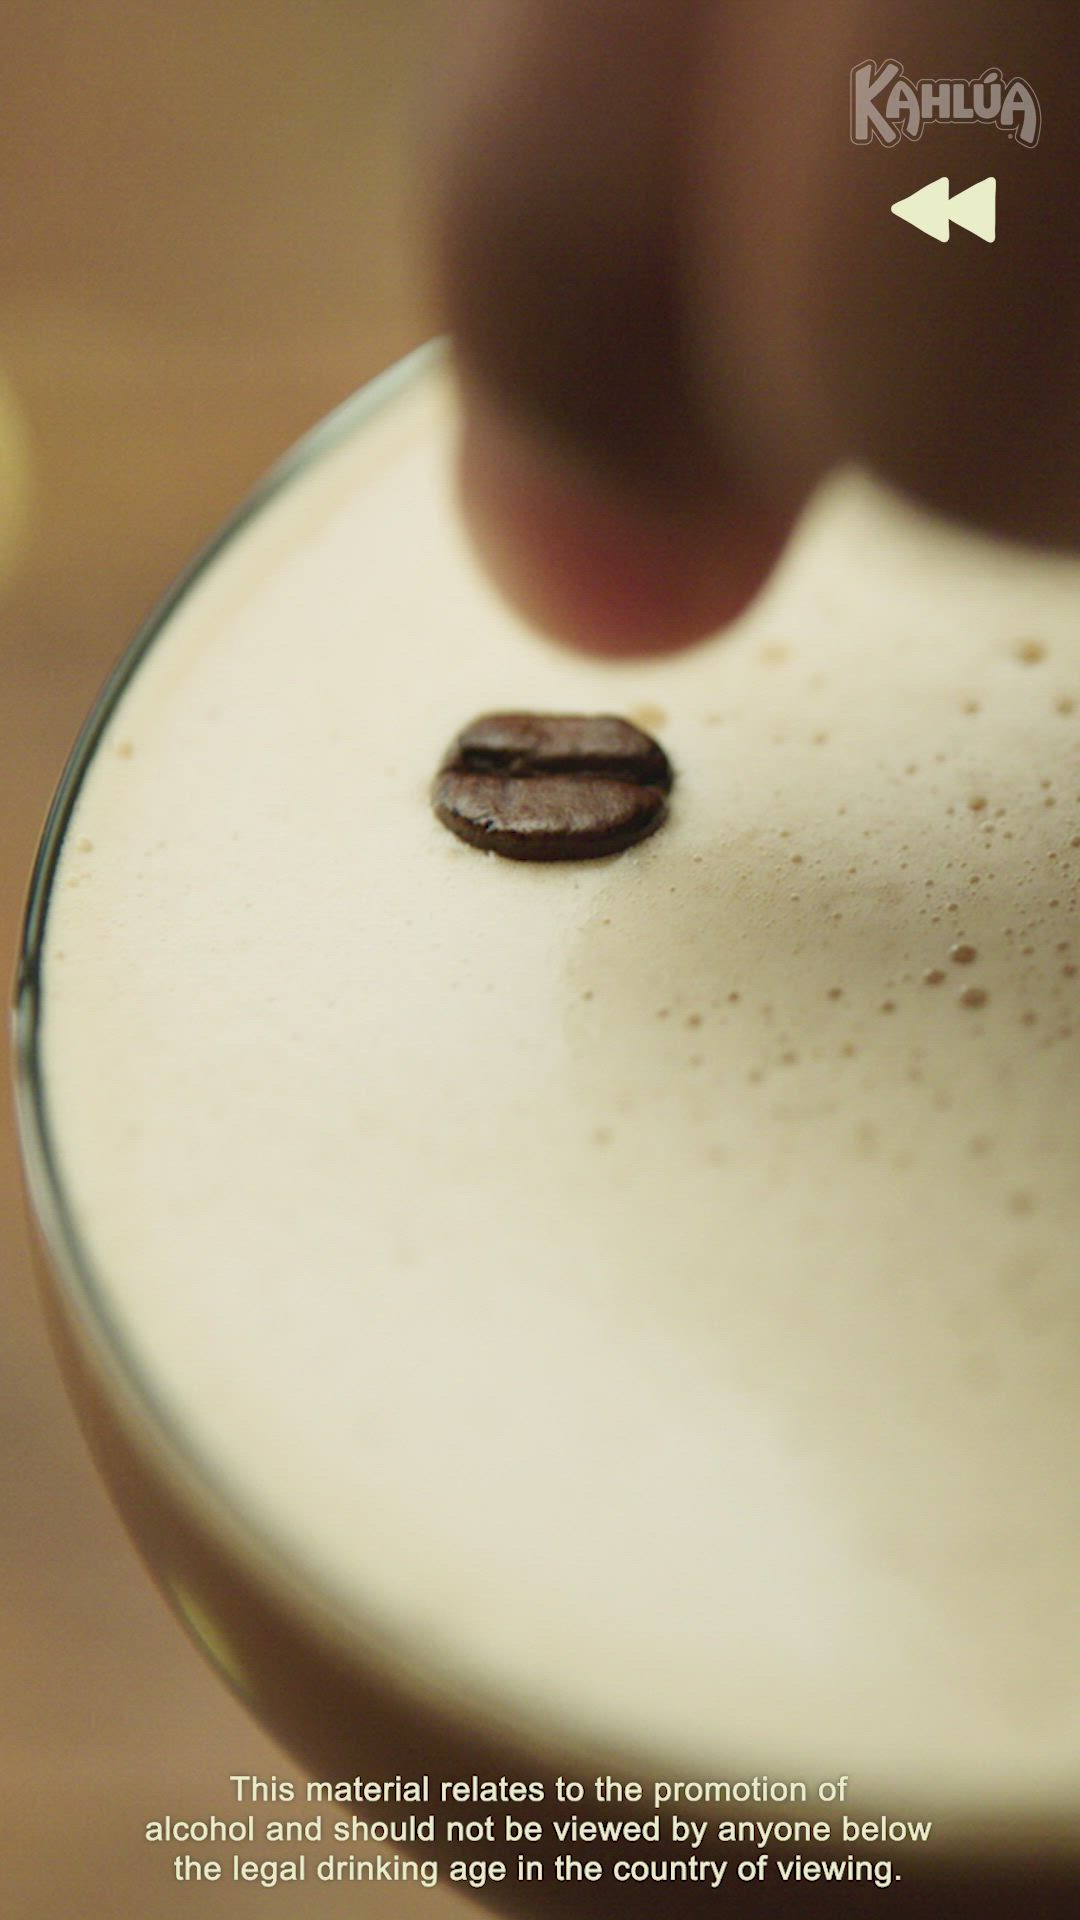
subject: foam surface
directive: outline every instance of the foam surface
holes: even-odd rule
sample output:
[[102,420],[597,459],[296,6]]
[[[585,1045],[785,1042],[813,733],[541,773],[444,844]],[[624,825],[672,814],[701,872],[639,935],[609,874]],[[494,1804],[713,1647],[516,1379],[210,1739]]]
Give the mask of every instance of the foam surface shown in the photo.
[[[44,1063],[58,1156],[103,1293],[150,1390],[233,1501],[285,1555],[436,1667],[530,1711],[726,1772],[802,1776],[814,1767],[995,1804],[1063,1801],[1076,1782],[1077,1286],[1080,1186],[1080,572],[945,533],[852,477],[821,498],[769,593],[736,631],[685,658],[619,668],[572,658],[530,636],[497,604],[467,555],[450,496],[450,401],[432,374],[277,496],[190,593],[128,688],[80,796],[49,913]],[[536,869],[476,853],[434,822],[426,789],[448,740],[475,712],[507,707],[624,713],[656,731],[678,772],[668,826],[614,860]]]

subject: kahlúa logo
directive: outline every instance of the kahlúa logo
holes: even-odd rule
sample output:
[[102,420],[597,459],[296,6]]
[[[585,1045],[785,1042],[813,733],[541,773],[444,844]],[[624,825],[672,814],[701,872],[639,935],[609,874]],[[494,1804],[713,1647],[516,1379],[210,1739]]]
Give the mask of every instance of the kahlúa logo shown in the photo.
[[878,66],[870,60],[851,69],[851,140],[857,144],[870,144],[876,139],[886,146],[893,146],[902,137],[917,141],[926,123],[957,124],[980,122],[994,124],[1026,146],[1036,146],[1041,130],[1041,106],[1032,88],[1019,77],[1005,83],[1000,68],[991,67],[977,80],[944,79],[911,81],[904,74],[900,61],[888,60]]

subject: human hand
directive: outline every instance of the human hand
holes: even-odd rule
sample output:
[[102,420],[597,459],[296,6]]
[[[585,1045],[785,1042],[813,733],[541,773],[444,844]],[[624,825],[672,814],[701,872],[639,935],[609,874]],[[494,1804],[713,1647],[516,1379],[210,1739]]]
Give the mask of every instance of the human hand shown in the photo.
[[[837,0],[823,9],[781,0],[757,8],[700,0],[469,0],[435,143],[436,263],[467,397],[461,472],[466,510],[480,553],[509,596],[538,624],[576,643],[619,653],[686,642],[730,620],[762,582],[812,484],[835,461],[857,458],[932,505],[999,532],[1069,546],[1080,538],[1080,115],[1080,43],[1055,0],[968,7],[956,0]],[[848,74],[857,61],[896,57],[911,75],[979,75],[991,64],[1029,79],[1044,109],[1040,146],[1023,151],[996,127],[927,126],[917,145],[854,147],[848,133]],[[999,238],[943,246],[890,218],[890,204],[944,171],[965,185],[982,170],[999,177]]]

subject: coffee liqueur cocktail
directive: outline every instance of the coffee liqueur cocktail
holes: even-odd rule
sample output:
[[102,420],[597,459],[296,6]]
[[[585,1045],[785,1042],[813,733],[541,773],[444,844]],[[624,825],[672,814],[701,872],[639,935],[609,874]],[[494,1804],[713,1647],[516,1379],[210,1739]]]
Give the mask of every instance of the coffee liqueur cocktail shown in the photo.
[[[1080,1232],[1080,571],[959,538],[852,479],[821,499],[767,597],[735,631],[683,659],[612,667],[556,651],[514,623],[468,558],[452,499],[450,391],[433,362],[323,440],[197,574],[111,698],[41,884],[40,1025],[31,964],[22,1028],[38,1077],[26,1096],[32,1174],[62,1280],[61,1331],[87,1415],[151,1559],[234,1680],[325,1777],[373,1753],[387,1773],[479,1773],[508,1756],[532,1779],[543,1755],[625,1756],[668,1779],[850,1779],[851,1806],[936,1822],[910,1882],[971,1862],[1064,1861],[1077,1843],[1077,1254]],[[449,741],[476,715],[505,710],[625,716],[659,738],[677,771],[666,824],[617,858],[532,866],[476,851],[434,819],[428,787]]]

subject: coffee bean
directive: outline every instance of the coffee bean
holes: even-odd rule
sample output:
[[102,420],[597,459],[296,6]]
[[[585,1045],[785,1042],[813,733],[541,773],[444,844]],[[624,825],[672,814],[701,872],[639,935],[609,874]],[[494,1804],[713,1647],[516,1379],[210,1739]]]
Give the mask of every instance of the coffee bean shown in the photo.
[[439,821],[468,843],[513,859],[550,861],[594,858],[619,852],[647,836],[662,823],[673,778],[671,767],[659,744],[629,722],[613,717],[495,712],[476,719],[457,736],[444,759],[433,789],[433,806]]

